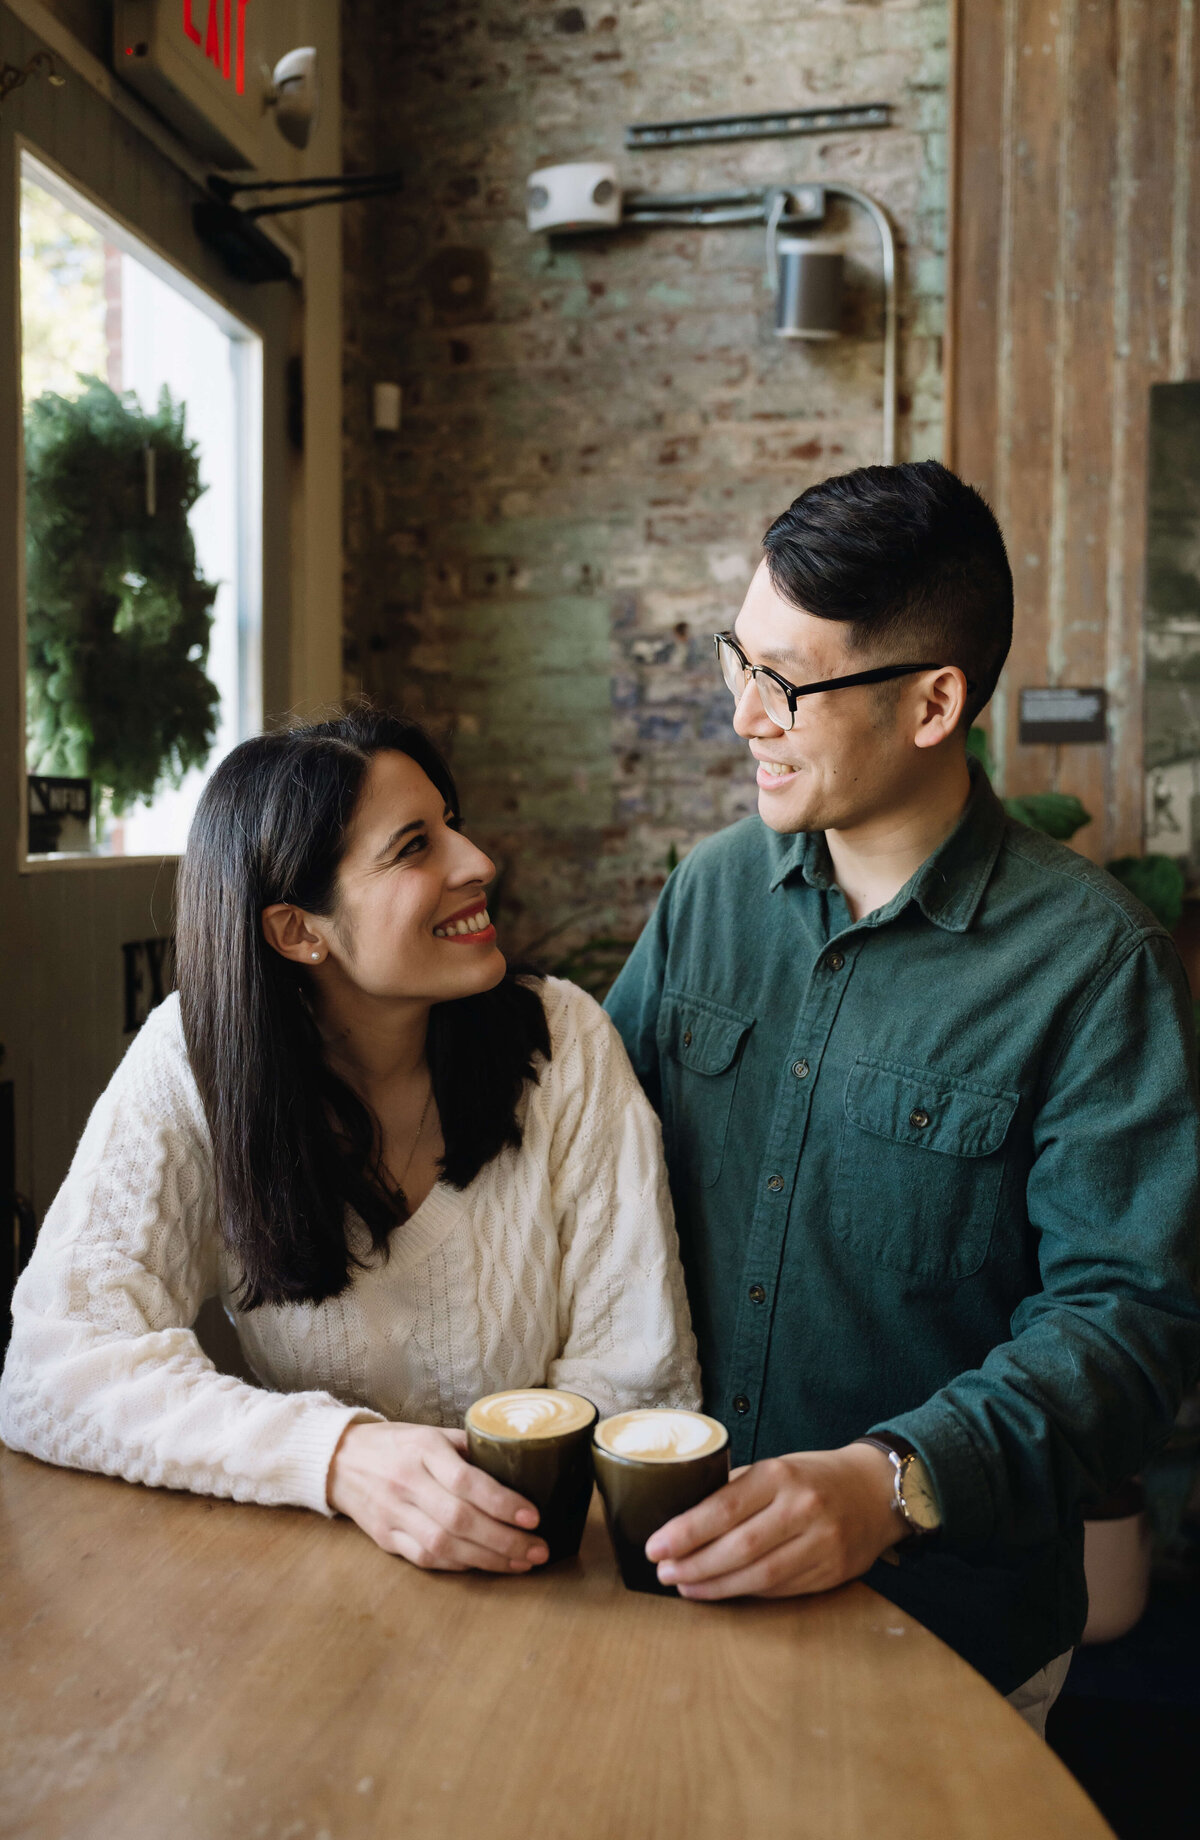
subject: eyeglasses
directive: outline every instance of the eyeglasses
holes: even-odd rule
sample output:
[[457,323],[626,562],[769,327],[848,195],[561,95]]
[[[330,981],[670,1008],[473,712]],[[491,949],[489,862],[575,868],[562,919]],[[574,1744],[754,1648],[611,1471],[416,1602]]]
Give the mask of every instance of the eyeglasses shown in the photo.
[[[793,729],[798,701],[801,697],[852,686],[881,683],[921,671],[942,668],[936,663],[908,663],[879,666],[865,671],[802,685],[795,685],[768,667],[751,664],[730,632],[713,634],[714,644],[724,680],[731,693],[739,703],[750,679],[755,680],[764,711],[774,724],[785,731]],[[974,685],[967,680],[968,694],[974,691]]]

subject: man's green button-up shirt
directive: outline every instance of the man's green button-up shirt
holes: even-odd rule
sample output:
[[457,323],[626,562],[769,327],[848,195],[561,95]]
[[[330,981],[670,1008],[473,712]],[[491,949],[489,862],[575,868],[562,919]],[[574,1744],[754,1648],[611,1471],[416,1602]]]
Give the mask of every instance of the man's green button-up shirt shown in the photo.
[[1073,852],[1012,822],[978,772],[959,826],[889,904],[855,923],[835,885],[823,835],[779,836],[754,817],[700,844],[676,871],[607,1003],[645,1088],[660,1113],[709,1410],[729,1427],[735,1465],[793,1450],[835,1448],[874,1428],[904,1439],[924,1458],[937,1490],[944,1528],[932,1543],[900,1547],[900,1565],[876,1564],[868,1582],[915,1614],[1007,1692],[1078,1640],[1086,1614],[1080,1508],[1131,1475],[1165,1434],[1200,1360],[1200,1306],[1196,1299],[1200,1152],[1190,996],[1170,937],[1115,882]]

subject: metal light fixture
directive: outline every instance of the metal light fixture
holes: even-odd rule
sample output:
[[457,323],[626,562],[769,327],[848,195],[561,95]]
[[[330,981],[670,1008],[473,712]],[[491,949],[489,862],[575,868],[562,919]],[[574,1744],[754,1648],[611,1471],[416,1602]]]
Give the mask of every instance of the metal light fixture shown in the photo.
[[[883,416],[883,461],[893,465],[896,452],[897,341],[898,324],[894,235],[885,211],[866,193],[850,185],[833,182],[672,195],[621,192],[614,168],[579,162],[539,171],[531,176],[526,215],[530,230],[571,231],[615,226],[715,226],[766,222],[767,230],[767,281],[775,297],[775,333],[782,338],[827,341],[839,336],[844,257],[842,250],[799,233],[823,224],[829,195],[843,198],[868,212],[880,237],[885,302]],[[602,199],[593,194],[601,174],[607,181]]]
[[840,330],[841,291],[844,265],[841,251],[799,234],[796,226],[821,224],[825,214],[825,194],[822,186],[806,186],[795,193],[783,187],[772,188],[762,199],[766,220],[766,283],[775,298],[775,332],[780,337],[825,340],[835,338]]
[[767,210],[767,286],[775,295],[775,338],[780,339],[835,339],[841,328],[841,280],[846,261],[841,251],[790,230],[785,213],[791,196],[781,190],[779,197]]
[[831,341],[839,335],[844,261],[842,252],[792,234],[778,236],[773,246],[777,273],[776,294],[776,337]]

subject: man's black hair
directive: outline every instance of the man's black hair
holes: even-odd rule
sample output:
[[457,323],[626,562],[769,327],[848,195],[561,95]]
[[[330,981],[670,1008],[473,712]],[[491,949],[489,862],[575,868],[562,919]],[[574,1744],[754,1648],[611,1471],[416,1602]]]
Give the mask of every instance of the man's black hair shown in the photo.
[[974,688],[968,698],[964,721],[971,722],[991,697],[1012,640],[1013,580],[999,524],[982,496],[937,461],[929,460],[888,467],[874,465],[830,478],[804,492],[770,525],[763,540],[770,580],[783,599],[812,616],[844,622],[851,650],[869,653],[873,664],[928,659],[960,667]]

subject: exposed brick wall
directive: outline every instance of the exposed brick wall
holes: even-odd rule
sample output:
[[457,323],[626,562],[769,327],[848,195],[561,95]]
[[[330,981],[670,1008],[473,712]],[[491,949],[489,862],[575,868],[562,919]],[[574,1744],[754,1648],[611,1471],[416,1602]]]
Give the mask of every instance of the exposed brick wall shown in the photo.
[[[715,673],[709,633],[733,620],[768,520],[811,482],[879,457],[882,321],[876,234],[862,213],[835,205],[827,227],[848,250],[846,337],[820,347],[775,338],[761,227],[637,231],[550,243],[525,230],[524,181],[534,167],[567,158],[615,158],[628,189],[684,191],[826,177],[854,183],[884,203],[899,234],[901,279],[901,458],[939,451],[947,86],[947,0],[622,0],[578,6],[508,0],[345,0],[346,165],[406,171],[401,197],[346,213],[347,682],[427,716],[449,740],[472,834],[508,866],[505,895],[511,935],[526,941],[570,920],[575,933],[637,929],[662,878],[668,855],[754,807],[754,788]],[[893,104],[894,127],[868,133],[625,154],[621,130],[630,122],[878,99]],[[371,432],[371,384],[379,378],[403,384],[405,421],[397,437]]]

